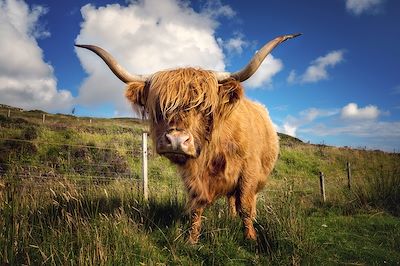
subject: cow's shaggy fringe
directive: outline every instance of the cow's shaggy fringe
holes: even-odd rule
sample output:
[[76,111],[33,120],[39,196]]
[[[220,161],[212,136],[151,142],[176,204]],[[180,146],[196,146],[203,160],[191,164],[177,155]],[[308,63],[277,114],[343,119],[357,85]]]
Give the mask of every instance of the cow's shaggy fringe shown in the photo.
[[180,113],[196,108],[198,112],[201,112],[207,115],[216,111],[219,102],[218,91],[218,82],[212,72],[204,70],[191,68],[185,68],[168,71],[162,71],[155,73],[151,80],[146,106],[147,106],[150,117],[157,118],[157,112],[155,103],[159,102],[160,111],[164,119],[173,119]]
[[164,120],[179,119],[183,111],[188,111],[192,109],[202,113],[206,116],[213,114],[213,119],[222,120],[229,115],[236,105],[232,99],[236,97],[233,94],[237,93],[236,98],[242,97],[243,93],[243,89],[238,81],[231,79],[226,80],[223,84],[219,84],[213,72],[205,70],[193,68],[184,68],[166,71],[156,72],[148,82],[136,81],[128,83],[125,95],[133,103],[132,105],[135,112],[145,118],[153,119],[157,124],[157,118],[160,114]]

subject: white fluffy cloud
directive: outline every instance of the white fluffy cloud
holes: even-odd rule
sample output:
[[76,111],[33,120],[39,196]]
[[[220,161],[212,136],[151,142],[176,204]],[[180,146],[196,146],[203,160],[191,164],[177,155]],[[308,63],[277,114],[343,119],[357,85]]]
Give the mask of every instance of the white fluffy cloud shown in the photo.
[[[203,14],[207,14],[207,16],[217,18],[221,16],[227,17],[230,18],[234,17],[237,13],[228,5],[223,5],[220,0],[208,0],[210,1],[206,1],[202,11]],[[133,2],[136,0],[130,0]]]
[[[230,7],[220,5],[216,6],[220,8],[219,12],[215,7],[210,14],[209,7],[199,13],[180,1],[174,0],[159,1],[155,0],[144,0],[142,1],[133,1],[127,6],[122,6],[115,4],[97,8],[91,5],[84,6],[81,11],[84,20],[81,26],[81,31],[75,42],[82,44],[93,44],[98,45],[109,51],[128,71],[138,74],[148,74],[161,70],[179,67],[192,66],[221,71],[225,69],[224,55],[215,37],[215,28],[218,24],[214,17],[218,15],[231,15]],[[89,51],[77,48],[77,53],[83,67],[89,75],[81,86],[79,96],[79,103],[85,105],[94,105],[109,102],[114,103],[120,114],[128,114],[131,108],[124,98],[122,91],[124,85],[117,79],[100,59]]]
[[224,41],[220,38],[218,38],[218,43],[227,50],[228,53],[236,54],[240,54],[243,52],[244,48],[248,47],[249,45],[248,41],[244,40],[244,36],[241,34],[236,34],[236,36]]
[[[399,149],[400,127],[400,121],[382,121],[378,119],[381,115],[389,115],[389,113],[380,110],[377,106],[371,105],[361,108],[355,103],[350,103],[339,109],[324,110],[313,108],[307,109],[301,112],[296,116],[289,116],[282,122],[282,126],[276,126],[282,132],[294,136],[300,135],[304,138],[322,138],[341,140],[343,145],[354,146],[366,146],[370,148],[376,148],[391,151],[395,148]],[[357,142],[351,143],[352,140]]]
[[[327,135],[348,134],[357,136],[375,134],[374,132],[368,132],[367,128],[372,128],[374,123],[377,124],[373,127],[387,128],[384,134],[390,134],[390,132],[398,132],[394,128],[393,123],[387,122],[376,122],[377,118],[381,115],[388,115],[388,112],[384,112],[378,109],[378,106],[370,105],[361,108],[355,103],[350,103],[339,109],[324,109],[310,108],[302,111],[296,116],[287,116],[280,127],[277,127],[284,133],[292,136],[296,136],[298,132],[307,133],[311,133],[315,135]],[[321,118],[328,118],[328,124],[336,124],[333,126],[326,126],[325,124],[315,125],[315,121]]]
[[378,149],[393,152],[394,148],[399,153],[400,146],[399,142],[400,136],[400,121],[381,121],[367,120],[365,121],[359,121],[351,123],[340,124],[334,125],[325,123],[321,124],[313,125],[309,127],[302,128],[299,130],[304,137],[306,135],[326,139],[324,140],[335,139],[336,144],[339,140],[343,145],[355,147],[366,147],[370,149]]
[[360,15],[363,13],[371,12],[374,13],[380,10],[385,0],[346,0],[346,10],[356,15]]
[[336,50],[328,53],[324,56],[319,57],[311,62],[310,66],[306,70],[302,75],[298,76],[294,70],[291,71],[287,79],[288,83],[313,83],[317,82],[321,80],[325,80],[329,78],[329,75],[327,70],[329,67],[333,67],[342,62],[344,58],[343,59],[344,50]]
[[271,54],[269,55],[268,55],[254,75],[246,81],[245,80],[244,84],[246,88],[250,88],[270,87],[272,83],[272,79],[274,75],[275,75],[283,69],[283,64],[281,60],[276,58]]
[[299,128],[308,124],[309,124],[317,119],[317,118],[326,117],[332,116],[337,114],[339,112],[336,109],[328,110],[314,108],[310,108],[300,112],[298,117],[288,116],[285,120],[281,129],[283,133],[295,137]]
[[287,79],[287,82],[290,84],[296,83],[297,81],[297,74],[295,70],[291,70]]
[[[223,48],[232,53],[241,53],[247,42],[239,32],[232,38],[225,41],[218,38],[215,34],[215,30],[219,23],[217,19],[221,16],[231,18],[235,13],[228,5],[222,5],[220,1],[206,1],[202,10],[197,12],[191,8],[187,2],[179,0],[141,0],[139,1],[132,1],[126,6],[115,4],[97,8],[89,4],[81,8],[83,19],[80,32],[76,39],[76,43],[83,44],[94,44],[102,47],[110,52],[129,72],[139,74],[147,74],[166,69],[191,66],[220,71],[225,71],[225,56],[223,52]],[[85,106],[93,106],[112,102],[120,115],[128,115],[132,109],[125,99],[122,92],[123,85],[97,56],[86,50],[76,48],[77,54],[83,67],[88,74],[80,89],[78,102]],[[270,55],[257,72],[247,83],[249,87],[258,87],[270,84],[272,76],[282,69],[282,62]]]
[[42,109],[50,111],[63,111],[67,110],[71,107],[73,99],[69,91],[57,89],[57,81],[53,74],[53,70],[52,66],[43,60],[43,53],[37,43],[36,38],[47,37],[51,34],[42,28],[39,22],[39,17],[48,12],[45,8],[38,6],[31,8],[23,1],[13,0],[4,1],[0,0],[0,44],[0,85],[1,103],[29,109]]
[[369,120],[376,119],[381,113],[377,106],[371,105],[366,106],[366,107],[361,108],[360,109],[356,103],[349,103],[348,105],[344,106],[341,110],[341,118],[345,119],[362,120]]
[[296,137],[296,134],[298,126],[296,125],[294,125],[289,122],[285,122],[282,127],[282,133],[295,137]]

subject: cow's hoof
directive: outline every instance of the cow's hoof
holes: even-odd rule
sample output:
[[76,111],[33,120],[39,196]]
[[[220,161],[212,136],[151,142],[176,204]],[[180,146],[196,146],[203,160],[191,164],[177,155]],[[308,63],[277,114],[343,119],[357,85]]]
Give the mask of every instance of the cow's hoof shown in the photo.
[[194,245],[198,243],[198,241],[199,237],[197,236],[198,237],[193,237],[191,236],[189,237],[187,242],[191,245]]
[[257,240],[257,235],[255,230],[254,229],[252,230],[246,230],[245,234],[245,238],[248,240],[255,241]]

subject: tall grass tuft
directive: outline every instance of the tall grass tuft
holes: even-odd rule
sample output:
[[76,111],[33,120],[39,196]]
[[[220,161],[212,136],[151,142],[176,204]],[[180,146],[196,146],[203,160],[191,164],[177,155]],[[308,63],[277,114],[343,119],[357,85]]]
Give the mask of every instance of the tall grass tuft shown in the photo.
[[276,192],[273,199],[266,202],[260,209],[256,226],[258,233],[258,247],[259,251],[269,255],[269,263],[275,264],[298,265],[307,261],[314,248],[314,246],[307,236],[307,228],[305,211],[300,202],[301,200],[299,196],[294,189],[294,182],[289,182],[285,180],[284,184],[280,190]]
[[356,202],[361,206],[365,207],[366,206],[377,208],[388,211],[394,215],[400,216],[400,168],[387,170],[383,169],[378,170],[375,175],[366,176],[363,180],[358,182],[354,190],[354,194]]

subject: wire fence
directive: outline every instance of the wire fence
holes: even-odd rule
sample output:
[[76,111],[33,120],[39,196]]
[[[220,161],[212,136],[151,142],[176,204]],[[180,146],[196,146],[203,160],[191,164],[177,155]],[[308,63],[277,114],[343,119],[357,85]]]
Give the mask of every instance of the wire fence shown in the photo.
[[[151,147],[147,152],[147,133],[145,140],[142,133],[146,133],[146,127],[139,127],[134,128],[117,129],[132,134],[130,141],[119,141],[115,139],[105,143],[97,142],[89,144],[76,139],[69,139],[65,141],[53,141],[42,138],[26,139],[20,136],[14,137],[0,132],[0,177],[4,178],[11,177],[15,179],[58,180],[67,179],[79,181],[83,185],[92,182],[108,182],[119,179],[130,180],[134,186],[141,186],[146,192],[149,182],[153,183],[154,175],[163,175],[164,165],[148,170],[147,159],[155,161],[155,154]],[[54,115],[43,113],[39,111],[27,112],[15,110],[8,110],[4,108],[0,110],[0,115],[12,120],[14,127],[18,127],[24,121],[19,119],[27,119],[34,122],[35,126],[47,126],[54,130],[58,130],[60,125],[67,128],[71,125],[78,127],[84,125],[90,128],[98,126],[98,128],[87,130],[91,132],[100,129],[105,125],[110,127],[116,120],[83,118],[67,115]],[[351,165],[347,162],[340,171],[340,177],[334,176],[328,172],[323,174],[324,180],[320,180],[322,174],[315,174],[306,184],[291,190],[295,193],[301,193],[305,195],[318,194],[321,190],[321,198],[324,199],[329,192],[323,192],[338,186],[339,181],[350,190],[353,179],[351,172],[352,168],[362,172],[366,166]],[[132,119],[119,119],[123,126],[132,126]],[[267,187],[264,191],[275,193],[281,192],[281,190]],[[2,146],[13,152],[6,154],[2,151]],[[289,173],[290,179],[296,180],[296,173]],[[6,126],[7,120],[0,125],[0,129]],[[118,138],[119,130],[114,136]],[[146,179],[149,173],[150,180]],[[102,135],[106,133],[100,131]]]
[[[90,177],[93,178],[138,178],[139,174],[123,162],[117,161],[121,157],[107,158],[110,154],[106,153],[100,154],[104,151],[112,151],[116,154],[121,153],[141,153],[141,151],[131,149],[103,147],[83,145],[29,140],[6,138],[0,138],[0,143],[5,142],[28,143],[34,145],[45,145],[50,147],[61,147],[63,154],[59,153],[55,161],[50,158],[48,154],[40,160],[31,161],[31,158],[23,158],[25,154],[21,154],[21,150],[23,151],[25,147],[21,146],[14,150],[14,158],[7,158],[11,160],[0,161],[0,175],[3,176],[7,174],[11,174],[16,177],[54,177],[61,176],[65,177],[86,178]],[[83,148],[96,151],[97,159],[103,159],[96,162],[90,162],[84,158],[79,161],[75,158],[73,162],[71,158],[77,155],[73,154],[74,150],[69,148]],[[13,159],[21,155],[17,162]],[[120,168],[128,168],[126,170]]]
[[[156,192],[159,185],[155,179],[154,173],[152,169],[143,168],[143,162],[148,155],[143,153],[143,144],[139,150],[137,146],[132,146],[132,148],[113,148],[106,145],[100,146],[96,146],[77,144],[71,144],[59,142],[38,140],[30,140],[0,137],[0,143],[8,142],[35,145],[45,145],[48,151],[55,147],[60,147],[64,153],[60,157],[58,153],[56,163],[50,158],[42,157],[41,160],[29,161],[24,161],[24,158],[18,158],[18,163],[12,162],[0,162],[0,176],[4,177],[12,177],[6,181],[11,182],[18,183],[18,180],[34,180],[33,185],[30,181],[29,186],[39,187],[43,186],[43,182],[52,181],[74,181],[77,186],[90,186],[107,184],[116,180],[129,181],[131,185],[143,193],[144,198],[149,198],[149,190]],[[131,153],[134,149],[136,164],[136,168],[125,164],[121,165],[119,161],[115,161],[107,159],[107,152],[111,151],[115,153]],[[97,156],[100,160],[93,162],[83,160],[78,162],[74,159],[74,148],[81,149],[86,149],[91,151],[98,155],[99,153],[104,155]],[[291,189],[291,192],[298,193],[308,196],[315,194],[315,189],[310,188],[306,189]],[[279,194],[283,191],[278,188],[271,188],[267,186],[263,191],[267,193]],[[152,161],[156,155],[151,153],[148,157]],[[169,185],[175,189],[182,184],[180,184]],[[150,172],[149,178],[146,183],[146,178],[147,174],[143,172]],[[156,172],[156,176],[164,174]],[[174,180],[179,182],[179,177]],[[118,171],[114,171],[117,167]],[[157,169],[161,171],[165,169]],[[147,171],[142,170],[147,169]]]
[[[92,182],[101,183],[124,179],[129,180],[135,186],[140,186],[145,198],[148,199],[148,191],[149,181],[147,176],[149,172],[159,178],[165,169],[161,169],[153,163],[150,170],[148,168],[148,157],[152,160],[156,160],[153,149],[147,149],[147,128],[146,121],[139,121],[133,118],[117,118],[109,119],[105,118],[77,117],[73,115],[57,114],[49,114],[39,110],[27,111],[0,104],[0,127],[9,130],[0,130],[0,177],[12,182],[23,179],[48,180],[72,180],[88,185]],[[35,133],[29,132],[29,130],[35,131],[35,126],[44,129],[48,129],[49,135],[56,134],[53,132],[66,132],[71,131],[80,132],[67,139],[58,138],[56,142],[50,136],[49,140],[42,136],[38,138]],[[98,139],[86,142],[76,138],[78,135],[99,134]],[[16,136],[8,132],[18,130],[25,130],[25,132]],[[114,137],[106,138],[109,133]],[[121,138],[122,133],[126,135]]]

